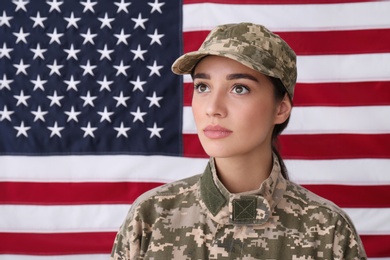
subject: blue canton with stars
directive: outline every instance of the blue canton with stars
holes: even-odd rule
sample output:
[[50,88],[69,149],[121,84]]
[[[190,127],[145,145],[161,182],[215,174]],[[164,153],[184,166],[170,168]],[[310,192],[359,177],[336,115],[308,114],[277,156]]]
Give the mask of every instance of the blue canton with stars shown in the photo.
[[170,71],[171,64],[181,53],[181,6],[178,0],[113,1],[35,0],[1,1],[0,8],[0,154],[30,155],[81,154],[139,154],[180,155],[182,142],[181,127],[182,96],[181,79]]

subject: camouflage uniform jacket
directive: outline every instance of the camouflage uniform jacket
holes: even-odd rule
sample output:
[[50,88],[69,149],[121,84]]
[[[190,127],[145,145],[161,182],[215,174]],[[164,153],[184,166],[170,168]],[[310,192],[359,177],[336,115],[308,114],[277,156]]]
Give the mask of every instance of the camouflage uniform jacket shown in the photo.
[[236,194],[229,193],[217,177],[213,159],[211,159],[204,173],[156,188],[140,196],[133,204],[126,219],[116,237],[110,259],[284,259],[367,259],[361,241],[351,221],[345,213],[332,203],[287,180],[282,177],[278,160],[274,160],[273,169],[268,179],[264,181],[259,189],[251,192]]

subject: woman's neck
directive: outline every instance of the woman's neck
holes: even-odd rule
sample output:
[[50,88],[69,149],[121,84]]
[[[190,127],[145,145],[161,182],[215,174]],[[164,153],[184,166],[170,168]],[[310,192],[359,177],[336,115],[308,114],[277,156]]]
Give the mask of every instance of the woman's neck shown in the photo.
[[258,189],[263,181],[268,178],[272,169],[273,163],[272,154],[272,150],[261,155],[251,156],[246,155],[241,157],[229,158],[215,158],[215,162],[218,175],[218,177],[223,184],[229,192],[234,193],[239,193],[253,190]]

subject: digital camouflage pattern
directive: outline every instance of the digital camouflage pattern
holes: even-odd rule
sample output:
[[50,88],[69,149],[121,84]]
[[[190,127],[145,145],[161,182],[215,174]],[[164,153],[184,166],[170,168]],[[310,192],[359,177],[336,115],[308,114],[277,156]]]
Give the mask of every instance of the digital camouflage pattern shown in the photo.
[[334,204],[283,178],[278,160],[275,156],[273,169],[268,179],[255,191],[237,194],[230,194],[217,178],[213,159],[211,159],[204,173],[196,176],[159,187],[144,194],[134,203],[114,242],[111,259],[262,259],[367,259],[360,239],[352,223],[346,214]]
[[280,79],[292,99],[294,94],[294,89],[297,79],[296,54],[282,38],[268,30],[265,26],[249,23],[240,23],[238,24],[227,24],[218,26],[211,31],[201,46],[198,51],[190,52],[179,57],[172,65],[172,71],[177,74],[191,74],[197,63],[204,57],[208,55],[216,55],[230,58],[239,62],[244,65],[249,67],[266,75]]

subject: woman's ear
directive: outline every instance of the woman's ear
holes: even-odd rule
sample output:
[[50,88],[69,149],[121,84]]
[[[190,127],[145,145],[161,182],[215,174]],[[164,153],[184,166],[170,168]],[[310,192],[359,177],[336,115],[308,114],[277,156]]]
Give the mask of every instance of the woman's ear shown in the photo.
[[289,117],[292,109],[292,104],[290,99],[287,93],[286,93],[283,99],[279,103],[277,107],[275,119],[275,124],[281,124],[285,122]]

